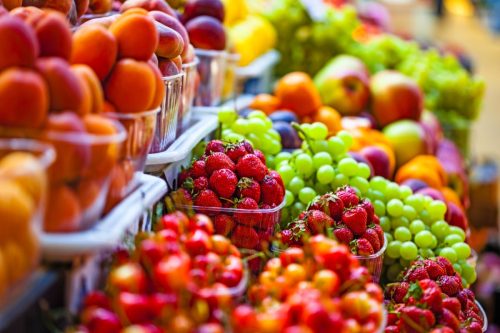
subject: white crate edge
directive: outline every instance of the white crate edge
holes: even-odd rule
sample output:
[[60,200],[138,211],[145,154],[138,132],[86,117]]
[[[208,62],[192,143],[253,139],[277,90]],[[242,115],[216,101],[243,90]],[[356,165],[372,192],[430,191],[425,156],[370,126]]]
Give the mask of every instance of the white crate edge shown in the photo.
[[141,217],[145,210],[151,207],[163,197],[167,192],[167,186],[164,180],[150,175],[141,174],[139,181],[141,185],[120,203],[109,213],[91,229],[76,233],[61,233],[57,234],[41,233],[40,240],[43,257],[48,260],[59,261],[70,261],[75,257],[94,253],[116,247],[121,241],[127,230]]
[[264,54],[257,58],[248,65],[244,67],[237,67],[235,72],[237,79],[242,79],[258,77],[263,76],[267,72],[275,65],[279,62],[281,56],[279,52],[273,49]]

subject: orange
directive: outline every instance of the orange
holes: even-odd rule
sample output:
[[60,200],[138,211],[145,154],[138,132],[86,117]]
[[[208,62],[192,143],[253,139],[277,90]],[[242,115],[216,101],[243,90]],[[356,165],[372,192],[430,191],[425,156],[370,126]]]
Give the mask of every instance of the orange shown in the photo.
[[314,113],[321,105],[321,98],[311,78],[308,74],[301,72],[293,72],[286,75],[278,81],[275,91],[275,95],[281,102],[281,108],[290,110],[294,112],[299,116],[305,116]]
[[279,109],[281,102],[278,98],[272,95],[268,94],[259,94],[255,96],[250,105],[250,108],[263,111],[264,112],[268,115]]
[[339,112],[332,108],[328,106],[323,106],[318,109],[318,111],[313,114],[312,118],[313,122],[320,122],[326,125],[329,131],[329,135],[333,135],[342,129],[341,122],[341,116]]

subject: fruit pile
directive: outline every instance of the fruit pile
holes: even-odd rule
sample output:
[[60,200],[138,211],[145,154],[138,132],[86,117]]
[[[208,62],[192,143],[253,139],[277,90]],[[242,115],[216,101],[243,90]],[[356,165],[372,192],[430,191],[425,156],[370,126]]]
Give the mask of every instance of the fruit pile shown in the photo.
[[361,200],[355,190],[351,186],[346,186],[338,189],[335,193],[331,192],[325,194],[313,200],[306,211],[302,212],[297,219],[288,224],[287,229],[281,232],[281,241],[288,245],[302,245],[305,238],[311,235],[321,234],[332,235],[341,243],[350,246],[352,253],[361,256],[369,256],[378,252],[385,246],[384,232],[380,226],[378,217],[375,215],[373,206],[369,200]]
[[277,172],[269,170],[265,164],[265,158],[262,152],[252,148],[251,144],[247,141],[225,144],[218,140],[212,140],[207,144],[204,155],[194,161],[190,168],[183,171],[180,176],[179,182],[182,187],[181,191],[183,203],[192,203],[197,211],[213,216],[216,232],[230,238],[235,245],[239,247],[252,249],[261,247],[268,243],[280,218],[279,207],[284,199],[284,187],[281,177]]
[[371,282],[370,276],[365,267],[360,266],[357,260],[351,255],[346,247],[321,235],[310,238],[302,248],[290,248],[281,253],[279,258],[273,258],[266,263],[264,271],[260,275],[257,283],[251,286],[248,292],[248,298],[253,306],[241,305],[234,310],[232,316],[233,328],[235,332],[342,332],[346,329],[364,332],[376,332],[380,327],[383,320],[382,293],[380,286]]
[[[158,222],[158,231],[151,233],[138,235],[135,250],[131,253],[120,251],[108,277],[106,293],[98,292],[91,293],[87,297],[80,317],[82,326],[78,329],[84,332],[104,332],[108,333],[129,332],[208,332],[223,332],[225,313],[230,311],[235,297],[241,296],[246,279],[243,262],[237,248],[225,237],[214,234],[214,227],[210,219],[203,215],[195,215],[189,219],[182,213],[176,212],[165,216]],[[236,294],[238,285],[240,294]]]
[[405,332],[431,332],[435,333],[456,332],[465,333],[482,332],[483,322],[482,315],[475,301],[474,293],[470,290],[462,287],[460,275],[456,273],[451,264],[446,258],[438,257],[434,259],[418,260],[405,272],[400,282],[389,284],[385,292],[389,310],[388,323],[385,331],[390,333]]

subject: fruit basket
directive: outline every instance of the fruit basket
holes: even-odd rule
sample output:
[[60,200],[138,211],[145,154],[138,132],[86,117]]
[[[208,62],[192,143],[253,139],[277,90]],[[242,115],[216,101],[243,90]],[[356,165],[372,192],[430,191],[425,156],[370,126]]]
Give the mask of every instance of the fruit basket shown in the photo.
[[199,63],[199,61],[196,57],[195,60],[189,63],[183,64],[182,67],[184,74],[183,89],[181,105],[179,115],[179,124],[177,130],[177,136],[181,135],[183,131],[187,129],[190,123],[192,116],[192,110],[194,98],[199,84],[199,76],[197,71],[197,67]]
[[197,96],[196,94],[194,104],[197,106],[213,106],[218,105],[221,101],[222,94],[226,70],[227,53],[223,51],[207,50],[196,49],[195,54],[199,61],[198,68],[198,72],[200,77],[200,81]]
[[275,50],[271,50],[264,54],[245,67],[240,67],[236,68],[236,81],[237,86],[236,91],[242,94],[256,94],[265,93],[271,91],[273,78],[274,66],[280,61],[280,53]]
[[367,256],[353,255],[360,263],[362,265],[366,267],[372,276],[373,281],[377,283],[380,281],[381,274],[382,274],[384,254],[387,247],[387,239],[386,239],[379,251],[374,254]]
[[176,139],[179,113],[181,105],[183,87],[183,83],[185,72],[175,75],[162,78],[165,85],[165,96],[161,104],[161,109],[157,116],[157,122],[155,135],[150,153],[156,153],[164,151]]

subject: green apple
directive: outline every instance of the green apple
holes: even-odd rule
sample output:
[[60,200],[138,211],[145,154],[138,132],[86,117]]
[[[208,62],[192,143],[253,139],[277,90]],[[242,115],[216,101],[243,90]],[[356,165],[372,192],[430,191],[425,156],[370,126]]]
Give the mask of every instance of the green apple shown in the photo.
[[400,166],[412,159],[414,157],[418,155],[427,153],[427,145],[425,139],[425,132],[422,127],[418,122],[411,120],[400,120],[392,123],[384,128],[383,132],[385,136],[390,142],[394,150],[396,158],[396,164]]

